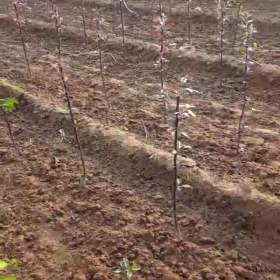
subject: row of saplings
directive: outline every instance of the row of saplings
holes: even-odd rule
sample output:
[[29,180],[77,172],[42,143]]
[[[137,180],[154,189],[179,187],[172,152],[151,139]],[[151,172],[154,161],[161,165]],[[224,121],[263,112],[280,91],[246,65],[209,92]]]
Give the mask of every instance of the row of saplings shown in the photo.
[[[185,87],[187,80],[182,77],[181,82],[184,88],[175,92],[177,93],[176,103],[173,103],[164,89],[163,73],[164,51],[164,38],[166,18],[162,12],[161,0],[159,0],[159,4],[160,10],[159,14],[160,34],[160,49],[158,63],[160,71],[160,81],[161,85],[160,94],[167,114],[174,116],[175,120],[169,128],[171,132],[174,142],[173,152],[174,158],[174,183],[172,195],[175,228],[179,238],[181,238],[180,230],[177,218],[177,192],[184,188],[190,188],[190,185],[182,185],[178,177],[177,172],[178,164],[177,160],[180,149],[184,147],[178,139],[178,129],[180,117],[195,117],[195,115],[191,110],[192,105],[180,105],[180,97],[182,92],[190,94],[197,93],[197,91],[190,88]],[[240,143],[243,127],[243,121],[247,99],[247,76],[250,70],[251,54],[254,48],[253,35],[255,31],[252,20],[249,14],[242,11],[242,2],[237,0],[227,1],[218,0],[217,3],[220,26],[220,82],[222,87],[223,81],[224,41],[225,25],[227,21],[227,13],[228,9],[233,7],[237,9],[235,23],[233,43],[232,47],[234,53],[235,49],[238,27],[241,26],[245,33],[243,46],[244,54],[244,78],[243,103],[239,123],[238,132],[237,155],[240,151]],[[71,104],[67,87],[67,79],[63,67],[61,55],[62,51],[61,42],[61,29],[62,31],[61,19],[58,12],[58,8],[53,5],[52,1],[47,0],[48,6],[52,10],[50,13],[54,19],[58,46],[58,68],[67,101],[67,103],[72,122],[75,139],[79,149],[81,161],[83,168],[83,176],[82,184],[85,185],[86,181],[86,171],[85,162],[77,128]],[[10,138],[16,151],[22,156],[20,148],[16,145],[13,135],[9,119],[9,115],[15,108],[19,101],[14,98],[5,98],[0,100],[0,107],[6,122]],[[141,270],[138,264],[130,264],[126,257],[124,258],[117,269],[116,273],[124,273],[128,279],[132,277],[134,271]],[[104,78],[102,62],[102,46],[103,38],[100,37],[100,21],[96,20],[100,63],[100,69],[105,98],[110,109],[110,101],[106,92]],[[31,71],[25,45],[17,4],[14,3],[15,12],[25,56],[30,76]],[[17,266],[21,264],[14,260],[7,262],[0,260],[0,280],[17,280],[12,277],[1,275],[1,271],[5,271],[10,266]],[[123,34],[123,38],[124,60],[125,60],[125,31],[122,7],[122,3],[130,11],[125,2],[120,0],[120,10]],[[86,46],[87,44],[87,38],[85,21],[84,4],[82,0],[82,14]],[[188,23],[189,39],[189,43],[191,43],[191,22],[189,19]],[[190,20],[191,14],[190,8],[191,0],[187,0],[188,8],[188,17]],[[170,2],[170,12],[171,10],[171,0]],[[196,7],[196,12],[199,11]],[[26,16],[24,11],[25,20]]]

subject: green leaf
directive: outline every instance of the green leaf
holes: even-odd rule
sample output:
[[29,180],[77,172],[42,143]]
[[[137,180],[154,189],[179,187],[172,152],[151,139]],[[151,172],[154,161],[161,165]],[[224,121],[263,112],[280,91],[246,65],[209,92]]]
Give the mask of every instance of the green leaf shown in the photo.
[[138,271],[142,268],[137,264],[133,263],[130,268],[130,270],[134,271]]
[[0,280],[18,280],[16,278],[12,277],[4,276],[0,275]]
[[127,273],[127,278],[130,279],[132,277],[133,273],[131,270],[128,270]]
[[0,271],[3,270],[5,270],[9,265],[7,262],[0,260]]
[[15,98],[3,98],[5,99],[0,99],[0,104],[5,110],[9,112],[13,110],[15,105],[19,103],[18,102]]
[[12,259],[9,263],[9,265],[14,266],[20,266],[23,264],[21,262],[15,259]]
[[203,11],[202,11],[201,7],[196,7],[191,11],[191,15],[192,14],[195,16],[202,15]]

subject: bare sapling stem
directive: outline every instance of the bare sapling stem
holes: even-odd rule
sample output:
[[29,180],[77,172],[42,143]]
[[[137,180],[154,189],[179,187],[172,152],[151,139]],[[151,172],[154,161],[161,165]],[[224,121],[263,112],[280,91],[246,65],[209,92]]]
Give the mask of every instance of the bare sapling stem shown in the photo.
[[14,3],[14,8],[16,16],[16,22],[17,20],[20,35],[23,49],[25,57],[26,62],[28,69],[29,74],[31,77],[31,70],[28,57],[26,48],[26,44],[24,38],[22,30],[22,27],[20,22],[18,8],[17,9],[17,5],[18,4]]
[[159,0],[159,8],[160,26],[160,59],[159,57],[160,63],[160,75],[161,91],[161,95],[163,95],[163,104],[165,109],[166,107],[166,103],[164,91],[164,78],[163,73],[164,69],[163,67],[164,43],[164,36],[165,20],[163,16],[162,9],[162,4],[161,0]]
[[7,17],[9,20],[10,17],[9,6],[9,2],[10,1],[6,0],[6,9]]
[[[182,148],[186,148],[191,149],[190,145],[182,145],[181,141],[179,141],[179,120],[181,116],[187,117],[188,118],[197,116],[189,109],[195,106],[188,104],[180,105],[180,94],[185,94],[185,86],[187,81],[187,77],[181,78],[181,83],[182,89],[178,91],[175,89],[176,95],[176,104],[172,103],[167,105],[167,113],[170,114],[175,115],[175,119],[172,123],[168,130],[171,134],[173,138],[174,142],[173,147],[173,180],[172,197],[173,213],[175,228],[178,235],[179,240],[181,240],[181,236],[180,227],[178,222],[177,211],[177,199],[181,196],[183,188],[192,189],[190,185],[181,184],[184,182],[178,176],[178,169],[179,167],[178,156]],[[186,88],[188,89],[188,94],[195,94],[199,92],[190,88]],[[185,132],[180,133],[183,137],[189,138],[188,134]]]
[[154,0],[151,0],[150,3],[151,13],[151,17],[153,21],[153,17],[154,5]]
[[9,4],[9,0],[6,0],[6,8],[7,18],[9,23],[9,27],[10,27],[12,33],[13,28],[12,30],[12,23],[10,21],[10,13]]
[[49,0],[51,11],[51,13],[55,11],[54,10],[53,0]]
[[178,235],[179,239],[181,239],[180,227],[179,226],[177,214],[177,192],[179,187],[178,184],[178,156],[179,150],[178,143],[179,145],[178,138],[179,116],[180,110],[180,97],[179,95],[177,96],[176,105],[175,119],[174,132],[174,148],[173,155],[174,153],[173,160],[174,167],[173,190],[173,211],[174,219],[175,229]]
[[55,26],[57,39],[58,57],[58,68],[59,72],[63,85],[64,91],[67,101],[68,108],[70,115],[74,133],[75,140],[79,150],[80,155],[80,159],[82,164],[83,172],[83,174],[82,181],[84,187],[86,183],[86,169],[84,157],[79,137],[78,130],[75,119],[69,94],[67,86],[67,78],[63,68],[61,53],[62,53],[61,42],[61,34],[60,36],[62,26],[61,25],[61,18],[59,17],[58,8],[56,7],[54,13],[55,11]]
[[11,126],[10,122],[8,118],[8,115],[4,108],[1,106],[0,106],[4,116],[5,120],[9,133],[9,135],[15,150],[20,154],[18,155],[22,155],[22,152],[21,151],[17,146],[15,142],[14,136],[13,135]]
[[26,27],[27,26],[28,31],[30,38],[32,36],[31,33],[31,31],[28,19],[26,14],[26,10],[23,2],[21,5],[23,14],[24,15],[25,23]]
[[190,8],[191,0],[187,0],[187,5],[188,21],[188,41],[190,45],[191,43],[191,19]]
[[113,1],[110,1],[110,3],[113,7],[113,11],[115,15],[116,4],[116,1],[115,0],[111,0]]
[[247,87],[248,89],[247,83],[247,79],[248,73],[250,69],[249,67],[250,59],[250,55],[251,47],[250,49],[249,44],[250,38],[251,38],[254,31],[254,28],[252,22],[253,21],[248,18],[248,15],[245,15],[245,36],[244,45],[245,49],[244,60],[244,66],[243,93],[243,101],[238,127],[238,132],[237,147],[236,154],[238,155],[240,151],[240,143],[242,135],[243,129],[243,123],[247,101]]
[[85,13],[84,0],[82,0],[82,16],[83,24],[83,28],[85,43],[86,48],[88,48],[88,41],[86,29],[86,26]]
[[47,9],[49,15],[50,13],[50,1],[48,0],[46,0],[47,4],[46,2],[47,6]]
[[111,107],[111,106],[108,94],[106,89],[104,75],[103,68],[102,51],[102,39],[100,33],[100,23],[99,19],[96,19],[97,31],[98,44],[99,56],[99,61],[101,77],[102,82],[103,92],[104,93],[108,108],[109,111]]
[[240,14],[242,6],[241,2],[238,2],[237,11],[234,27],[233,41],[232,46],[232,51],[233,55],[235,53],[235,49],[237,37],[239,24],[240,16]]
[[119,4],[120,6],[121,26],[122,24],[122,38],[123,54],[123,59],[124,65],[126,62],[126,52],[125,35],[125,27],[124,22],[123,5],[130,13],[134,14],[134,12],[130,9],[129,8],[124,0],[120,0]]
[[135,14],[135,12],[130,9],[127,4],[125,0],[122,0],[123,3],[128,12],[133,13],[131,14]]
[[[223,84],[223,49],[224,45],[223,41],[224,25],[224,20],[222,17],[221,22],[221,29],[220,33],[221,31],[220,46],[220,86],[224,85]],[[222,13],[223,15],[223,12]]]
[[222,2],[220,4],[220,85],[222,88],[223,84],[223,69],[224,51],[224,34],[225,24],[226,8]]
[[125,65],[126,61],[126,53],[125,38],[125,28],[124,24],[123,9],[123,0],[120,0],[120,13],[121,17],[122,33],[122,39],[123,55],[123,62]]
[[172,0],[169,0],[169,13],[171,16],[172,12]]

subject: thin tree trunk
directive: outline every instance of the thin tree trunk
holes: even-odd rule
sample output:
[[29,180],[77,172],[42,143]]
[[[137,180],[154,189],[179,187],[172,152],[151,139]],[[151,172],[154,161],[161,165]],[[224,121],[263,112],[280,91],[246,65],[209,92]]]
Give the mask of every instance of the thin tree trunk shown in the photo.
[[150,5],[151,3],[151,18],[153,21],[153,16],[154,4],[154,0],[151,0]]
[[15,142],[12,131],[11,125],[9,121],[8,116],[5,110],[2,106],[0,106],[4,116],[5,120],[9,133],[9,135],[15,150],[20,154],[18,155],[22,155],[22,153],[20,149],[21,148],[18,148]]
[[49,15],[50,13],[50,4],[49,0],[45,0],[47,1],[47,9]]
[[11,33],[13,31],[12,24],[10,21],[10,15],[9,4],[9,0],[6,0],[6,9],[7,17],[9,24],[9,26],[11,30]]
[[26,13],[26,10],[23,3],[22,5],[22,9],[25,21],[25,23],[27,27],[28,31],[30,37],[32,37],[29,23]]
[[124,0],[122,0],[123,3],[125,7],[130,13],[134,14],[134,13],[127,5],[126,1]]
[[[240,151],[240,143],[242,135],[243,129],[243,122],[245,111],[247,100],[247,81],[248,67],[249,49],[248,43],[250,34],[251,33],[247,30],[248,33],[247,34],[245,42],[245,49],[246,47],[245,55],[245,60],[244,65],[245,63],[244,70],[244,79],[243,83],[244,85],[243,92],[244,90],[243,97],[243,103],[241,113],[239,120],[238,131],[237,147],[236,154],[238,155]],[[247,27],[246,27],[247,29],[249,28]]]
[[191,28],[190,13],[190,0],[188,0],[187,4],[188,20],[188,41],[190,45],[191,43]]
[[242,7],[241,2],[239,2],[238,5],[237,12],[237,16],[234,28],[234,33],[232,49],[233,55],[235,52],[236,41],[237,39],[238,29],[240,17],[241,5]]
[[223,64],[224,46],[224,24],[225,12],[224,7],[221,7],[221,24],[220,33],[221,31],[220,38],[220,85],[222,88],[223,84]]
[[14,3],[14,8],[16,16],[16,19],[17,21],[20,34],[22,45],[25,57],[25,58],[27,65],[29,73],[30,77],[31,75],[31,70],[28,57],[27,54],[26,46],[22,30],[22,27],[20,22],[19,15],[17,7],[17,5],[18,4]]
[[53,0],[49,0],[51,5],[50,4],[51,8],[51,12],[54,12],[54,9]]
[[173,188],[173,211],[175,228],[178,235],[178,238],[181,239],[180,227],[179,226],[177,214],[177,201],[178,181],[178,162],[177,162],[179,150],[178,147],[178,133],[179,119],[180,97],[178,94],[177,99],[176,105],[175,122],[174,142],[174,155],[173,159],[174,169]]
[[86,29],[86,24],[85,15],[84,0],[82,0],[82,13],[83,27],[85,42],[86,48],[88,48],[88,41]]
[[105,82],[103,68],[102,50],[101,42],[100,31],[100,23],[98,19],[96,20],[97,28],[98,45],[99,53],[99,58],[100,70],[102,83],[103,89],[103,93],[104,93],[108,108],[109,111],[111,107],[111,106],[110,102],[109,97],[106,90]]
[[160,20],[162,24],[161,25],[160,43],[160,74],[161,90],[161,94],[163,94],[164,95],[163,102],[164,108],[166,108],[166,102],[165,98],[164,89],[164,78],[163,71],[164,71],[163,67],[163,63],[164,45],[164,21],[162,13],[162,4],[161,0],[159,0],[159,12]]
[[125,29],[124,25],[123,10],[122,3],[123,5],[123,0],[120,0],[120,13],[121,17],[122,31],[122,37],[123,53],[123,61],[125,65],[126,62],[126,53],[125,38]]
[[80,141],[77,127],[74,115],[72,108],[71,102],[67,86],[65,73],[63,69],[61,55],[61,42],[60,33],[61,25],[58,10],[56,7],[55,13],[56,15],[55,24],[57,39],[58,55],[59,67],[59,71],[63,85],[64,91],[67,101],[68,108],[70,115],[72,123],[75,138],[79,151],[83,170],[83,174],[82,181],[84,187],[86,183],[86,169],[84,157],[83,152]]

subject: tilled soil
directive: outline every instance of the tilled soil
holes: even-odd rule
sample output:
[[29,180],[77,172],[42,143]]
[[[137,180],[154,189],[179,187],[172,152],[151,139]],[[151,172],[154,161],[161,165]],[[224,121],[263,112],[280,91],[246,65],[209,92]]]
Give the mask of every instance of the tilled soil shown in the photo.
[[[25,100],[21,100],[21,107],[10,119],[17,142],[23,153],[22,158],[13,150],[8,135],[3,134],[1,138],[1,164],[3,174],[1,178],[2,189],[1,222],[2,248],[8,258],[16,258],[22,262],[23,266],[13,272],[22,279],[48,279],[52,277],[70,279],[120,279],[112,270],[125,255],[142,266],[140,274],[143,279],[263,279],[277,279],[278,267],[279,249],[277,245],[277,233],[266,237],[266,229],[256,230],[250,219],[250,213],[241,210],[233,210],[226,204],[207,203],[202,196],[192,192],[188,192],[187,203],[180,203],[179,216],[184,241],[178,241],[174,235],[169,190],[162,188],[164,182],[148,179],[139,171],[135,170],[130,178],[127,172],[114,162],[114,156],[96,148],[93,153],[90,143],[84,147],[88,172],[86,189],[81,187],[78,154],[74,146],[72,137],[63,138],[58,132],[60,125],[51,115],[34,110]],[[5,131],[5,123],[1,122],[1,128]]]
[[[176,49],[183,49],[197,51],[201,51],[210,54],[219,54],[220,45],[219,41],[220,37],[219,33],[216,4],[215,1],[193,1],[192,5],[192,9],[198,7],[202,8],[202,14],[196,15],[192,14],[191,23],[191,46],[188,41],[188,19],[186,15],[187,11],[186,3],[177,2],[173,4],[173,14],[169,14],[169,6],[163,2],[163,11],[167,17],[166,29],[164,35],[165,47],[169,46]],[[279,25],[280,27],[279,15],[273,13],[279,8],[279,3],[274,3],[270,5],[253,4],[249,2],[245,4],[245,10],[250,12],[253,17],[257,31],[254,35],[255,41],[259,43],[259,47],[254,54],[254,58],[260,63],[271,63],[279,66]],[[140,4],[136,1],[131,1],[134,13],[132,14],[128,12],[124,9],[125,30],[127,38],[139,39],[144,41],[158,44],[159,41],[158,4],[156,0],[153,6],[153,10],[147,1]],[[119,5],[108,4],[108,1],[85,1],[85,11],[86,25],[89,30],[96,30],[96,25],[94,19],[97,15],[103,20],[102,28],[107,36],[121,36],[122,32],[119,11]],[[58,1],[59,6],[63,19],[63,23],[68,26],[72,26],[81,28],[83,24],[82,19],[81,6],[79,2],[72,1],[67,3],[63,1]],[[231,12],[229,13],[225,28],[224,42],[225,46],[225,53],[231,55],[233,51],[232,46],[234,28],[234,23]],[[39,2],[30,3],[31,10],[26,13],[35,19],[50,22],[50,18],[46,12],[46,6]],[[235,54],[238,59],[242,60],[244,33],[241,29],[238,30],[236,43]]]
[[[184,238],[178,242],[174,234],[169,190],[162,187],[165,183],[140,175],[130,174],[124,170],[125,166],[115,165],[110,151],[96,150],[96,155],[90,152],[91,143],[84,143],[88,173],[87,188],[81,188],[79,180],[80,172],[79,157],[69,129],[30,110],[30,104],[22,102],[11,118],[13,129],[17,142],[23,151],[23,157],[17,155],[10,143],[5,124],[1,118],[2,134],[0,140],[0,158],[2,170],[0,194],[2,198],[0,224],[2,257],[19,259],[24,265],[13,272],[22,279],[120,279],[113,271],[122,257],[126,256],[142,266],[138,279],[221,279],[279,279],[279,232],[266,236],[266,229],[258,230],[250,221],[250,212],[233,210],[230,205],[222,206],[221,201],[210,205],[201,197],[192,192],[188,192],[187,203],[180,203],[179,217]],[[251,102],[247,105],[246,122],[242,144],[244,151],[239,156],[235,156],[238,119],[242,102],[242,76],[238,72],[232,75],[233,70],[224,72],[224,88],[219,88],[219,68],[215,66],[208,67],[194,62],[190,63],[170,55],[170,62],[165,65],[164,79],[172,99],[182,76],[187,76],[190,86],[199,91],[200,95],[183,98],[182,102],[187,102],[196,106],[194,119],[181,120],[180,129],[188,133],[190,139],[180,139],[193,148],[182,151],[182,155],[194,159],[199,168],[210,171],[226,184],[235,182],[248,195],[255,189],[278,203],[280,178],[279,137],[279,90],[276,83],[265,84],[252,76],[249,91]],[[153,67],[158,55],[152,46],[138,44],[139,40],[151,43],[159,43],[150,29],[151,23],[150,15],[133,16],[125,14],[128,38],[133,40],[127,45],[126,64],[122,62],[122,51],[119,28],[113,21],[120,16],[103,3],[98,11],[105,17],[107,39],[103,45],[106,87],[111,99],[112,109],[108,112],[100,78],[97,48],[94,38],[94,24],[89,20],[89,49],[84,48],[79,10],[73,2],[59,3],[64,25],[74,27],[71,34],[62,34],[63,54],[69,89],[75,113],[80,116],[84,114],[103,125],[133,133],[137,139],[167,151],[172,151],[172,141],[166,129],[161,101],[156,99],[159,89],[159,70]],[[54,107],[66,107],[61,82],[56,70],[56,41],[46,9],[40,2],[32,2],[28,15],[30,19],[31,38],[25,33],[33,76],[28,76],[19,36],[15,25],[1,17],[1,44],[0,75],[20,90],[24,90]],[[212,40],[204,40],[217,31],[215,18],[206,15],[204,22],[200,18],[193,18],[194,44],[197,49],[214,56],[216,48]],[[172,43],[177,38],[188,41],[185,33],[187,20],[181,16],[176,18],[167,35],[166,43]],[[278,46],[273,28],[267,28],[258,39],[266,49]],[[275,51],[265,56],[260,49],[256,57],[262,63],[278,64]],[[265,18],[258,17],[258,21],[266,23]],[[179,1],[173,9],[180,9]],[[62,139],[61,128],[66,134]]]

